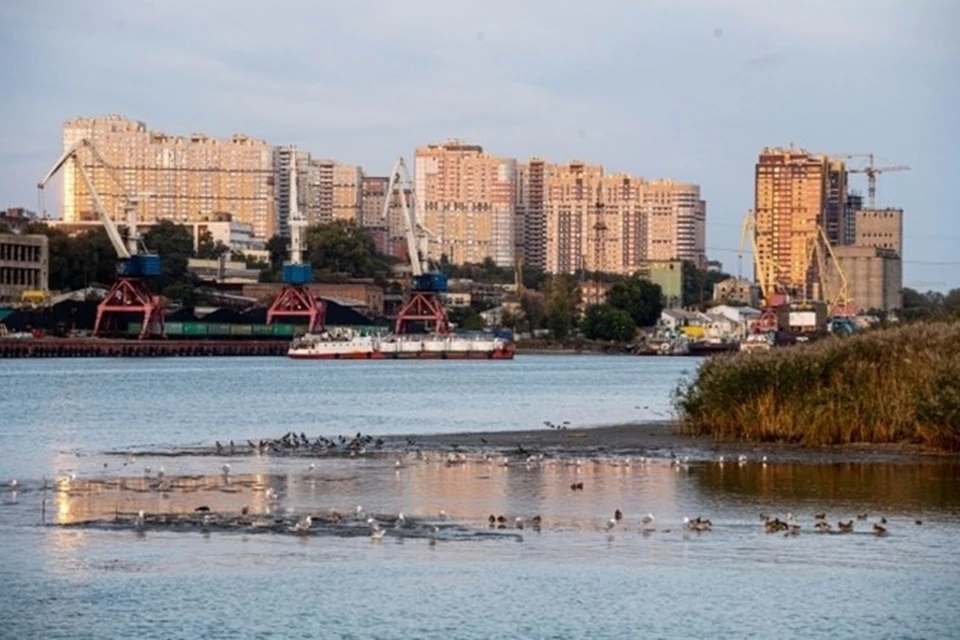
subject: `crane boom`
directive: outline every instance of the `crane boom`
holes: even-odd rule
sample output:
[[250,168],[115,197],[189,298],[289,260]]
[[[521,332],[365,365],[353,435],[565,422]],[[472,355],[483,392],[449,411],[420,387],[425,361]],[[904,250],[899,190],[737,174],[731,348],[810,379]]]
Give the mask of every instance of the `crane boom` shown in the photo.
[[429,232],[423,225],[419,219],[415,201],[412,210],[407,197],[407,193],[413,194],[412,183],[404,160],[401,156],[395,163],[388,185],[383,213],[384,220],[388,220],[392,196],[396,190],[401,203],[407,247],[413,276],[422,276],[429,270],[428,259],[428,240]]
[[307,225],[299,209],[299,202],[297,186],[297,171],[296,158],[297,152],[295,148],[291,153],[290,168],[289,211],[289,222],[291,239],[290,264],[299,265],[303,263],[303,229]]
[[102,162],[102,158],[88,139],[80,139],[61,155],[50,170],[38,184],[38,189],[42,191],[51,178],[69,161],[73,160],[75,167],[79,172],[91,195],[99,218],[104,227],[119,259],[125,260],[131,258],[131,253],[125,245],[121,236],[113,220],[107,215],[102,201],[92,182],[88,173],[79,160],[78,153],[79,149],[86,146],[91,149],[93,154]]

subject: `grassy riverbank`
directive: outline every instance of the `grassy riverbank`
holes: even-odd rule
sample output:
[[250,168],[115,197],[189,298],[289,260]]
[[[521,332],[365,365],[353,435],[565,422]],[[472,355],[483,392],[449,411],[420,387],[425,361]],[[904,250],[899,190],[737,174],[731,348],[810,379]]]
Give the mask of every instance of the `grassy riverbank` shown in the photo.
[[705,361],[694,379],[678,388],[676,400],[682,430],[688,434],[710,435],[718,439],[763,442],[790,442],[813,446],[864,443],[911,442],[943,450],[960,450],[960,323],[919,323],[874,331],[843,339],[832,339],[785,349],[740,354]]

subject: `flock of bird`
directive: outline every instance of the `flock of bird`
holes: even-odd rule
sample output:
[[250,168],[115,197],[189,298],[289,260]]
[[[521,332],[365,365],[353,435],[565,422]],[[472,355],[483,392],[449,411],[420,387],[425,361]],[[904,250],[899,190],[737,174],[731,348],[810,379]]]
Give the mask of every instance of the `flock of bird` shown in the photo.
[[341,435],[330,438],[320,435],[314,441],[307,437],[305,433],[297,433],[290,431],[279,438],[271,439],[261,439],[256,442],[248,439],[246,448],[238,447],[232,439],[226,446],[216,440],[214,447],[216,455],[221,455],[225,454],[236,455],[243,449],[248,453],[281,455],[296,453],[308,453],[321,454],[333,451],[341,451],[355,455],[365,453],[368,446],[373,446],[376,450],[382,448],[385,440],[358,432],[355,436],[349,438]]

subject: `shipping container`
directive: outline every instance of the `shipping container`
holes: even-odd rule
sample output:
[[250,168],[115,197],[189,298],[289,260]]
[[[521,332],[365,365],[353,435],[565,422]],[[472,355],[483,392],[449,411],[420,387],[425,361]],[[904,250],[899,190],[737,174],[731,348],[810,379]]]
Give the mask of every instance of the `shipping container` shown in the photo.
[[208,328],[207,324],[198,322],[184,322],[182,325],[182,335],[187,336],[204,336],[208,335]]
[[292,337],[295,333],[295,325],[283,324],[273,324],[272,327],[272,335],[276,336],[285,337]]
[[183,334],[183,322],[170,322],[165,324],[165,331],[166,335],[171,336],[178,336]]
[[230,325],[230,335],[235,336],[253,336],[253,325],[239,324]]
[[226,336],[231,335],[231,325],[226,323],[207,323],[207,335],[212,336]]
[[272,336],[273,334],[272,328],[270,325],[262,324],[253,324],[252,327],[252,334],[255,336]]

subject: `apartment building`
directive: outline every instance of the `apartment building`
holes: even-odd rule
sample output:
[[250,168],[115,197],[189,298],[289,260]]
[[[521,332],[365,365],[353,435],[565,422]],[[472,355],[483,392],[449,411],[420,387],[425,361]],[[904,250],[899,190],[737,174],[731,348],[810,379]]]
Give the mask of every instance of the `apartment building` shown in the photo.
[[430,258],[437,260],[444,254],[453,264],[478,263],[489,257],[499,266],[513,267],[515,259],[516,160],[497,157],[483,151],[482,147],[451,139],[443,143],[433,144],[415,149],[414,166],[415,196],[419,215],[436,239],[430,246]]
[[577,160],[564,164],[554,164],[535,158],[518,167],[518,226],[523,228],[522,252],[525,263],[543,268],[551,273],[571,273],[580,269],[625,274],[634,273],[649,261],[690,260],[701,266],[705,265],[705,227],[706,207],[697,185],[664,180],[649,181],[624,173],[607,174],[602,165],[593,165]]
[[[87,149],[81,149],[79,156],[103,202],[108,215],[117,216],[121,214],[124,195],[150,195],[137,206],[138,219],[144,220],[205,221],[228,215],[235,220],[252,225],[258,238],[267,238],[274,234],[276,226],[273,159],[273,150],[266,142],[238,134],[226,139],[218,139],[199,133],[183,136],[173,136],[157,131],[148,130],[145,123],[117,115],[72,119],[63,124],[62,139],[64,151],[83,137],[90,140],[102,158],[102,162]],[[63,168],[62,218],[68,222],[98,219],[95,205],[86,185],[71,162]]]
[[777,286],[796,295],[813,295],[817,278],[811,258],[813,245],[817,238],[819,226],[823,224],[827,199],[827,176],[830,164],[826,157],[811,154],[804,149],[764,148],[755,167],[755,201],[757,262],[761,265],[754,277],[766,292]]

